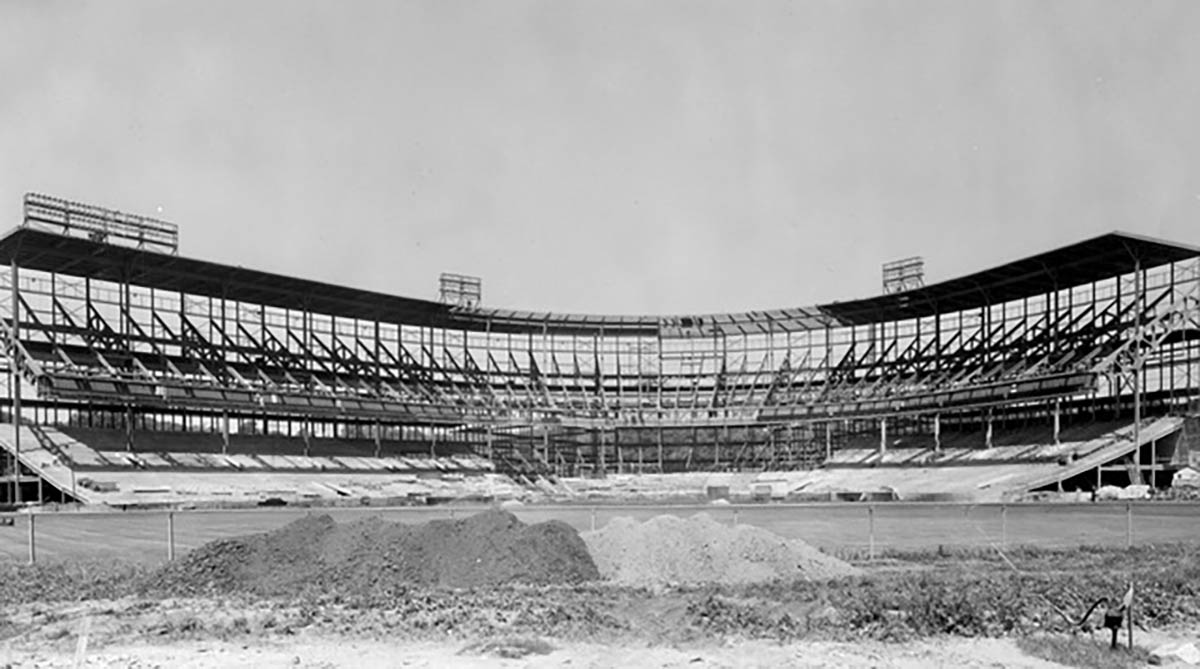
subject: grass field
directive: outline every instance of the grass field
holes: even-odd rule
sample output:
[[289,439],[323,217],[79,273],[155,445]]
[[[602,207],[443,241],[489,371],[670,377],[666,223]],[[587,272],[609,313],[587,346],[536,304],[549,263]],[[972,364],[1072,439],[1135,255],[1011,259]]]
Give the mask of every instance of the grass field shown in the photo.
[[[872,505],[839,504],[707,506],[528,506],[512,510],[526,523],[558,519],[583,531],[602,526],[610,519],[621,515],[643,520],[664,513],[689,515],[702,511],[723,522],[752,524],[789,538],[800,538],[836,554],[863,553],[872,543],[877,551],[964,547],[1029,545],[1042,547],[1125,546],[1129,529],[1134,545],[1196,541],[1200,536],[1200,503],[1142,503],[1127,508],[1126,503],[1064,504],[964,505],[888,503]],[[34,525],[37,560],[71,558],[113,558],[156,563],[168,557],[168,514],[164,512],[67,513],[37,514]],[[183,511],[172,514],[176,556],[214,539],[272,530],[309,513],[328,513],[340,522],[375,515],[391,520],[416,523],[436,518],[462,517],[482,508],[444,506],[389,509],[367,508],[212,511]],[[13,526],[0,526],[0,559],[25,560],[28,556],[28,515],[17,514]]]

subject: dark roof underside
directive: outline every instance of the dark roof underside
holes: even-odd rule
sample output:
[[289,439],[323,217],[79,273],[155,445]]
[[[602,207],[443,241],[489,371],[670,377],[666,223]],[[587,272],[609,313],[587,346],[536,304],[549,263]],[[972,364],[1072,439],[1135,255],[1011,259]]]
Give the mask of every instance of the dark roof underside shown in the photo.
[[560,314],[492,309],[461,309],[432,301],[401,297],[215,263],[118,246],[26,228],[17,228],[0,239],[0,262],[26,268],[256,304],[309,311],[341,317],[479,331],[596,334],[657,334],[660,326],[677,328],[685,337],[689,319],[704,323],[713,330],[726,333],[800,330],[828,325],[864,324],[955,312],[1045,294],[1054,290],[1090,283],[1133,271],[1139,264],[1143,269],[1200,256],[1200,249],[1123,233],[1111,233],[969,275],[902,293],[806,308],[696,316],[611,316]]
[[844,321],[866,323],[882,320],[887,321],[960,311],[1041,295],[1130,273],[1139,268],[1145,269],[1200,256],[1199,248],[1126,233],[1114,232],[1059,248],[962,277],[945,281],[907,292],[827,305],[821,308]]

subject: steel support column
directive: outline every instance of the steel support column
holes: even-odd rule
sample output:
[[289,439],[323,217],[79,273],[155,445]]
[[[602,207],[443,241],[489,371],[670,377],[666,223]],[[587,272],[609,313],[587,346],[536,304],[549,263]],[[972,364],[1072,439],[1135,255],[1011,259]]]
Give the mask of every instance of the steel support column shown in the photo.
[[1059,398],[1054,400],[1053,409],[1053,439],[1056,446],[1061,444],[1061,398]]
[[11,498],[15,504],[20,505],[23,501],[20,487],[21,421],[21,381],[17,357],[20,325],[20,308],[19,269],[14,259],[11,265],[11,308],[12,322],[9,360],[10,374],[10,392],[12,420],[14,431],[14,461],[12,470],[13,478],[13,494]]
[[1145,301],[1144,281],[1142,275],[1140,260],[1135,259],[1134,272],[1134,296],[1135,330],[1134,335],[1135,341],[1133,361],[1133,389],[1134,439],[1135,447],[1134,451],[1135,479],[1132,483],[1140,484],[1142,480],[1141,433],[1141,407],[1143,352],[1142,347],[1142,313]]
[[826,462],[832,459],[832,424],[828,420],[825,424],[825,440]]

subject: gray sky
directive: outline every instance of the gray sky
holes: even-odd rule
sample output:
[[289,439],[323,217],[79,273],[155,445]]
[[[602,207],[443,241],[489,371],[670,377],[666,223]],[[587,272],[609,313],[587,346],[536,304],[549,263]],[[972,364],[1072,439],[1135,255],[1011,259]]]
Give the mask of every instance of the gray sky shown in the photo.
[[1200,1],[993,1],[427,0],[404,2],[82,2],[0,1],[0,207],[17,225],[21,193],[31,190],[165,218],[180,224],[184,255],[418,297],[433,297],[441,270],[481,275],[488,306],[604,313],[700,313],[803,305],[878,294],[880,262],[924,254],[930,280],[942,280],[1117,228],[1200,245]]

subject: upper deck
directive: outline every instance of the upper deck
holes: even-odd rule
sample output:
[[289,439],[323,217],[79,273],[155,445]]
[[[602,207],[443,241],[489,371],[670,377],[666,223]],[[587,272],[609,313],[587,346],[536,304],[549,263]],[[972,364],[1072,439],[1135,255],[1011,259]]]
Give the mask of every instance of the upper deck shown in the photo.
[[30,269],[201,296],[371,321],[479,332],[592,336],[646,336],[683,337],[793,332],[921,318],[970,310],[1041,295],[1200,256],[1200,248],[1122,232],[1109,233],[967,275],[904,292],[813,306],[719,314],[629,315],[598,315],[555,313],[492,308],[467,308],[288,276],[62,234],[24,225],[0,237],[0,262]]

